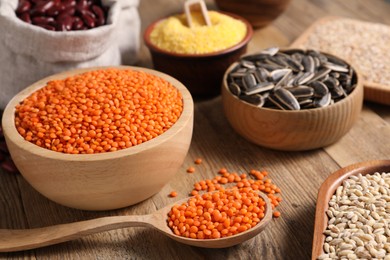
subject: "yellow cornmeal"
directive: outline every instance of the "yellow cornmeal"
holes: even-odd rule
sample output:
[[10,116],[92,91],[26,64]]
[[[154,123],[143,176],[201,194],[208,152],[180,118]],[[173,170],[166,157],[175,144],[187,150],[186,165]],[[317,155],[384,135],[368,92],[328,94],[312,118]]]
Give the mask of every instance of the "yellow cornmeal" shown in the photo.
[[201,13],[192,13],[193,28],[188,27],[185,14],[170,17],[157,24],[149,36],[152,43],[161,49],[172,52],[183,54],[204,54],[218,51],[226,49],[240,42],[245,37],[247,29],[245,24],[241,21],[214,11],[208,11],[211,23],[211,26],[204,25],[204,21]]

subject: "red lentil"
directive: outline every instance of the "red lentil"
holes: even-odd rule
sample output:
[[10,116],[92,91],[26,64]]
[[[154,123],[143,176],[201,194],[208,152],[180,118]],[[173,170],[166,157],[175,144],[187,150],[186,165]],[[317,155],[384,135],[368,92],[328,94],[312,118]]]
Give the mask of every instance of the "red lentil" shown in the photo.
[[198,165],[202,163],[202,159],[201,158],[197,158],[194,162],[195,164],[199,164]]
[[178,195],[176,191],[171,191],[169,195],[171,197],[177,197],[177,195]]
[[195,168],[191,166],[187,168],[187,173],[194,173],[195,172]]
[[132,70],[107,69],[87,72],[60,80],[51,80],[46,86],[32,94],[16,107],[15,124],[18,131],[25,139],[39,146],[55,151],[72,154],[99,153],[119,150],[137,145],[156,137],[160,135],[171,127],[180,116],[183,108],[182,97],[179,91],[167,81],[157,76],[144,72]]
[[[281,194],[281,190],[276,185],[272,183],[272,179],[268,178],[268,171],[259,171],[253,169],[249,171],[249,175],[255,177],[255,179],[249,179],[247,174],[244,173],[240,174],[234,172],[230,173],[226,168],[221,168],[218,172],[219,175],[215,176],[212,180],[202,180],[194,184],[194,187],[190,194],[191,195],[199,194],[200,191],[206,191],[208,192],[216,190],[223,190],[225,189],[223,185],[231,183],[235,184],[234,186],[238,188],[250,188],[256,191],[260,191],[267,194],[267,196],[270,200],[272,209],[276,208],[283,199],[279,196],[275,194]],[[276,210],[273,215],[275,218],[280,217],[281,213]]]
[[265,202],[255,191],[250,188],[240,188],[235,187],[224,190],[223,189],[213,193],[205,193],[201,195],[197,195],[191,198],[186,202],[180,205],[174,205],[168,215],[168,225],[176,235],[192,238],[201,239],[212,239],[226,237],[234,235],[243,232],[259,223],[264,216],[265,206]]

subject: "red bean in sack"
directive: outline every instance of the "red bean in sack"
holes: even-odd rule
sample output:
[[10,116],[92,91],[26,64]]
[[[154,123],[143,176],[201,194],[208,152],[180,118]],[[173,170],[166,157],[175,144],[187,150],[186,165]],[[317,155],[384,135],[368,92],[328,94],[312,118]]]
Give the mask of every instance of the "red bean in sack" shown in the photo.
[[25,22],[50,30],[61,31],[80,30],[91,29],[106,24],[107,8],[102,5],[101,0],[19,0],[18,6],[15,12],[18,17]]

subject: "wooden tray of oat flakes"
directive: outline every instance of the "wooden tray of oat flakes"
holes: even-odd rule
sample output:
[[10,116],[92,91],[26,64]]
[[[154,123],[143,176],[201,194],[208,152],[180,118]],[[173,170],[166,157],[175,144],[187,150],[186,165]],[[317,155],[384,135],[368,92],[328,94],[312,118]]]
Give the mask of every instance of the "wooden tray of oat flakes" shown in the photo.
[[315,49],[333,54],[342,58],[353,64],[362,73],[364,80],[364,98],[365,100],[387,105],[390,105],[390,26],[382,24],[368,22],[340,17],[328,16],[319,19],[314,23],[299,37],[290,46],[295,47],[311,49]]

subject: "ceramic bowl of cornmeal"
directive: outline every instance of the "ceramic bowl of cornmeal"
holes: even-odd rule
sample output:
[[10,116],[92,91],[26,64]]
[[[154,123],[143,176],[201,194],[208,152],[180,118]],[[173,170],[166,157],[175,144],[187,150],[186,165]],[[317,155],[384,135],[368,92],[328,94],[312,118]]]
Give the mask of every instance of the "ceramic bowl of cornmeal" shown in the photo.
[[188,26],[187,20],[185,14],[180,14],[157,20],[148,26],[144,34],[144,40],[146,45],[151,53],[154,69],[164,72],[174,77],[186,85],[189,90],[194,97],[212,97],[220,94],[223,75],[227,68],[241,56],[246,52],[248,42],[252,39],[253,31],[251,25],[243,18],[233,14],[214,11],[208,11],[207,13],[210,19],[210,25],[206,25],[200,12],[191,12],[192,26]]

